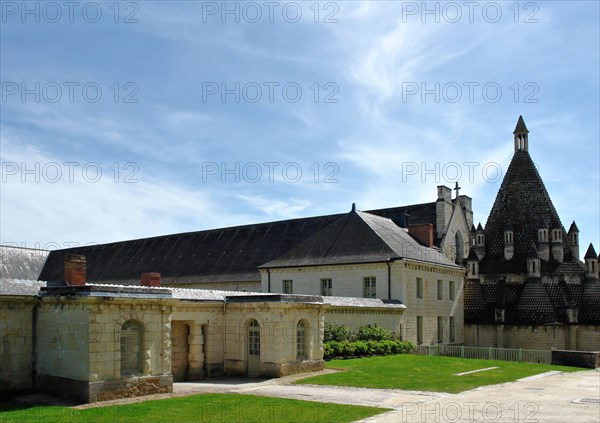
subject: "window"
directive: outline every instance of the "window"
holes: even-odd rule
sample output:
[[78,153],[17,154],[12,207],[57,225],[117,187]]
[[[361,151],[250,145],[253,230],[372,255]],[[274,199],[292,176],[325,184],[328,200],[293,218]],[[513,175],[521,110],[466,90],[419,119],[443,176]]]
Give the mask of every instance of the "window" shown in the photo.
[[441,280],[437,280],[437,300],[443,300],[443,281]]
[[131,320],[124,322],[121,328],[120,342],[121,362],[121,375],[129,375],[142,373],[142,362],[141,358],[142,346],[142,326],[138,322]]
[[260,326],[257,320],[253,319],[248,326],[248,351],[249,355],[256,356],[260,356]]
[[[455,300],[455,282],[453,281],[449,281],[449,300]],[[473,274],[474,272],[474,265],[473,267]]]
[[363,294],[364,298],[376,298],[376,278],[374,277],[366,277],[362,279],[364,284]]
[[449,340],[450,342],[454,342],[455,340],[455,318],[452,316],[450,316],[449,319]]
[[306,339],[307,325],[305,321],[302,320],[298,322],[297,326],[296,349],[296,354],[297,360],[302,360],[306,358]]
[[419,345],[423,343],[423,317],[421,316],[417,316],[417,344]]
[[332,279],[321,279],[321,295],[324,296],[332,296]]
[[282,290],[284,294],[293,294],[293,280],[283,280],[282,285]]
[[423,297],[423,283],[422,278],[417,278],[416,281],[416,295],[418,299],[422,299]]
[[437,319],[437,341],[438,343],[442,343],[443,341],[443,318],[442,316],[438,316]]

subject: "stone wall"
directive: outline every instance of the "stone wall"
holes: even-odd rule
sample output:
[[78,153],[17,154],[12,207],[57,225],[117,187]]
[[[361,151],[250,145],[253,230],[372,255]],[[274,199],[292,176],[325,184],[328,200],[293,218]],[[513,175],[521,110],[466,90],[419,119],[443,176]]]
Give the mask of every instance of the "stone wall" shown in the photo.
[[[386,263],[331,266],[319,266],[304,268],[274,269],[270,271],[270,280],[271,292],[282,292],[282,280],[293,280],[293,294],[321,295],[321,279],[327,278],[332,279],[332,296],[363,297],[363,277],[376,277],[376,288],[377,298],[388,299],[391,290],[391,298],[402,301],[407,307],[401,319],[399,314],[397,318],[356,310],[346,312],[328,313],[326,320],[333,323],[342,324],[354,330],[363,325],[370,324],[377,324],[396,332],[401,330],[403,339],[417,344],[417,316],[423,317],[423,344],[430,345],[438,343],[437,334],[438,317],[443,317],[443,343],[455,343],[459,344],[463,342],[463,318],[464,314],[463,293],[464,270],[428,263],[400,260],[391,263],[389,273],[391,287],[388,289],[388,267]],[[269,274],[262,270],[262,290],[268,292]],[[423,280],[423,299],[417,298],[417,277]],[[442,300],[437,299],[437,280],[442,280]],[[451,339],[450,317],[454,317],[454,339]],[[450,300],[450,281],[454,282],[454,299]]]
[[333,323],[337,325],[344,326],[355,333],[363,325],[370,324],[385,328],[397,336],[402,338],[406,335],[403,333],[402,316],[403,310],[370,309],[362,307],[327,307],[325,314],[325,323]]
[[[164,304],[162,300],[94,296],[43,296],[37,314],[36,352],[37,390],[56,393],[56,385],[62,386],[58,394],[69,398],[87,402],[110,398],[134,396],[144,393],[168,392],[168,379],[172,381],[170,373],[170,319],[171,307]],[[126,321],[134,321],[140,325],[141,331],[140,369],[133,374],[121,374],[121,328]]]
[[24,390],[32,389],[32,337],[33,329],[32,324],[33,308],[36,302],[34,297],[7,297],[0,297],[0,355],[1,359],[0,368],[0,392]]
[[504,325],[487,325],[465,324],[465,346],[535,349],[547,350],[552,349],[588,351],[600,351],[600,327],[596,326],[576,325],[550,325],[528,326]]
[[[247,332],[249,323],[254,319],[260,324],[260,374],[265,376],[276,377],[301,371],[315,371],[323,368],[323,350],[321,340],[323,336],[324,324],[324,315],[321,304],[274,302],[268,302],[236,303],[227,303],[225,321],[225,372],[234,375],[247,374],[248,358],[248,341]],[[307,323],[306,340],[306,356],[302,358],[296,357],[296,333],[297,323],[302,320]]]

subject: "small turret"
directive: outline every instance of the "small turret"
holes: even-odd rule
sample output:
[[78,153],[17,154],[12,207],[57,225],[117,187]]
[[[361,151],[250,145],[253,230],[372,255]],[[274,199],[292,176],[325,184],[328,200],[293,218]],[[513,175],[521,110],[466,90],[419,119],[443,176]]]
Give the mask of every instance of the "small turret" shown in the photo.
[[557,262],[562,262],[564,257],[563,242],[563,232],[562,228],[553,228],[551,231],[551,250],[552,256]]
[[584,257],[585,263],[585,278],[596,279],[598,278],[598,257],[596,253],[592,243],[590,243],[589,247]]
[[545,261],[549,261],[549,240],[547,224],[543,224],[545,225],[538,229],[538,237],[537,248],[540,258]]
[[485,232],[480,222],[476,230],[475,239],[475,251],[480,260],[484,258],[485,254]]
[[529,278],[539,278],[541,275],[541,261],[537,250],[534,244],[532,243],[527,255],[527,274]]
[[571,225],[567,234],[570,248],[571,256],[578,260],[579,260],[579,230],[574,220]]
[[476,246],[475,245],[476,229],[474,225],[471,225],[470,233],[469,234],[470,246],[472,247]]
[[475,252],[474,248],[471,248],[468,256],[466,260],[467,266],[467,279],[479,279],[479,258]]
[[514,230],[512,225],[508,225],[505,229],[504,234],[504,256],[505,260],[511,260],[514,254]]
[[525,124],[523,117],[519,116],[514,132],[513,131],[514,137],[514,147],[515,153],[518,151],[528,151],[528,134],[529,132]]

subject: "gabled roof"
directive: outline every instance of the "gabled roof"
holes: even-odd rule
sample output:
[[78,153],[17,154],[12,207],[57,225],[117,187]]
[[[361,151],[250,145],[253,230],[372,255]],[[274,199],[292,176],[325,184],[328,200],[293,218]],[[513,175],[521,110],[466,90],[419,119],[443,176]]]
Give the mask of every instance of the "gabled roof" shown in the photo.
[[[63,280],[63,262],[66,254],[85,254],[87,262],[87,278],[89,282],[131,285],[138,285],[141,272],[160,272],[163,283],[169,285],[223,282],[260,282],[258,266],[274,259],[343,216],[342,214],[320,216],[295,219],[169,235],[51,251],[38,279],[54,281]],[[410,213],[410,223],[436,223],[435,203],[421,204],[375,210],[370,213],[388,217],[398,225],[403,226],[405,213]]]
[[397,226],[392,220],[368,213],[353,210],[279,257],[259,267],[264,268],[273,268],[307,266],[382,262],[403,258],[460,268],[434,249],[422,246],[409,235],[406,230]]

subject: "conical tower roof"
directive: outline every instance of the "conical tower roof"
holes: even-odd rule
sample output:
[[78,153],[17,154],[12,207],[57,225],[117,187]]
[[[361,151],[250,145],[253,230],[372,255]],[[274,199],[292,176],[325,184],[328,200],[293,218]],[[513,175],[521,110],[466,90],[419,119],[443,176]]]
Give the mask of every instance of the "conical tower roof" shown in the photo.
[[513,134],[522,133],[529,133],[529,131],[526,126],[523,118],[522,115],[520,115],[514,131],[513,130]]
[[[485,226],[486,238],[486,258],[488,262],[503,259],[504,249],[504,230],[510,224],[514,230],[514,255],[512,261],[524,269],[527,255],[531,245],[537,241],[537,230],[542,227],[561,228],[563,232],[563,239],[566,239],[566,233],[544,184],[527,150],[517,150],[514,155],[507,170]],[[564,249],[565,261],[571,257],[565,242]],[[520,128],[519,122],[516,129]]]

